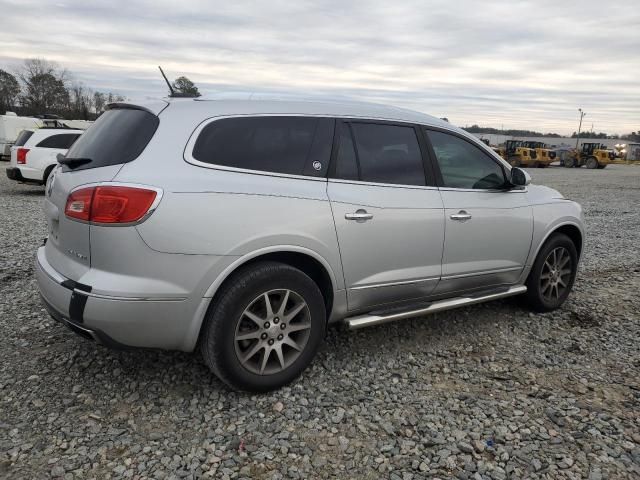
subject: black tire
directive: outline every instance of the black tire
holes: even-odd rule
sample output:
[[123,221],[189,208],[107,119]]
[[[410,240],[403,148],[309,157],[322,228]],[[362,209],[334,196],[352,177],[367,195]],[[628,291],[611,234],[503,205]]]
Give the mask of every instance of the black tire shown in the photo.
[[[539,312],[546,312],[554,310],[560,307],[564,302],[571,291],[576,276],[578,261],[578,256],[576,247],[571,239],[563,233],[554,233],[544,244],[538,254],[528,278],[526,282],[527,290],[525,296],[527,303],[532,310]],[[543,270],[546,272],[548,268],[545,264],[554,251],[561,251],[562,248],[568,255],[570,268],[570,273],[561,278],[566,285],[561,293],[558,288],[556,290],[559,294],[557,298],[553,298],[553,287],[551,287],[551,298],[548,297],[549,290],[544,288]],[[561,272],[567,268],[562,267]]]
[[564,167],[569,168],[573,168],[575,167],[577,162],[575,160],[573,157],[567,156],[564,160]]
[[599,164],[596,158],[594,157],[589,157],[586,162],[586,168],[589,169],[594,169],[598,168]]
[[604,169],[607,165],[605,164],[603,165],[598,165],[598,167],[596,168],[600,169]]
[[[273,390],[291,382],[310,364],[323,340],[326,329],[326,310],[322,294],[316,283],[302,271],[288,265],[276,262],[262,262],[241,269],[226,281],[206,315],[200,340],[200,349],[205,363],[221,380],[234,389],[258,392]],[[251,371],[243,365],[237,352],[236,330],[241,322],[246,321],[244,313],[257,298],[270,291],[279,291],[284,289],[289,290],[299,296],[308,307],[307,313],[311,324],[306,343],[296,358],[288,365],[278,372],[267,374],[258,374]],[[274,356],[270,353],[267,357],[267,361],[272,361]],[[256,344],[262,341],[256,338]]]

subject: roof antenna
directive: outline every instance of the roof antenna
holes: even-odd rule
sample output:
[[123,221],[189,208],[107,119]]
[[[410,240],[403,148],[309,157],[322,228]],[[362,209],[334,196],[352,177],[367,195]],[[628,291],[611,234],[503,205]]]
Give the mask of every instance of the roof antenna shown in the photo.
[[172,86],[168,80],[164,72],[160,66],[158,66],[159,69],[170,91],[170,97],[171,97],[175,96],[175,92]]

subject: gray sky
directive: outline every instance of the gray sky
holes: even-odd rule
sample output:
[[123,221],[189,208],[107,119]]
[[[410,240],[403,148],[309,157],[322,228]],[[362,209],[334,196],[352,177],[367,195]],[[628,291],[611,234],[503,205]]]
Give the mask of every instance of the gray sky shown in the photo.
[[286,91],[342,95],[402,106],[449,118],[453,123],[569,133],[577,129],[579,106],[587,112],[584,127],[616,134],[640,130],[640,11],[636,0],[526,1],[507,0],[389,1],[219,1],[111,0],[107,2],[70,0],[0,0],[0,69],[16,70],[24,58],[39,57],[57,62],[71,71],[75,79],[94,89],[115,91],[133,99],[167,94],[156,66],[160,64],[171,79],[184,74],[198,85],[202,93],[226,91]]

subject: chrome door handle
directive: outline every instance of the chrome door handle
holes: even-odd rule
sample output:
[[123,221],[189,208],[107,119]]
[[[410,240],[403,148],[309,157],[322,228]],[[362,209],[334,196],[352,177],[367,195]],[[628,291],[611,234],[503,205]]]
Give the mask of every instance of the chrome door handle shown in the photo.
[[363,222],[369,220],[373,218],[373,214],[367,213],[366,210],[360,209],[357,210],[357,211],[353,213],[349,213],[345,214],[345,219],[348,220],[354,220],[358,222]]
[[452,220],[460,221],[464,221],[463,222],[472,218],[472,215],[463,210],[462,210],[456,214],[449,215]]

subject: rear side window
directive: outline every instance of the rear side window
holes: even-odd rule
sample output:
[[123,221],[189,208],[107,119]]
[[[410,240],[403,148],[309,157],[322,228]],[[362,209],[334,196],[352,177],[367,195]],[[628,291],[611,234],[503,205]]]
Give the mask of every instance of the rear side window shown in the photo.
[[368,123],[352,123],[351,127],[355,144],[361,180],[368,182],[424,186],[426,182],[422,156],[414,127]]
[[24,130],[19,133],[19,134],[14,144],[16,146],[24,146],[25,144],[33,134],[35,132],[28,130]]
[[89,169],[130,162],[139,156],[149,143],[159,124],[159,118],[148,111],[128,108],[108,110],[101,115],[96,121],[73,145],[66,155],[67,158],[83,158],[91,161],[73,169],[75,170]]
[[44,139],[35,146],[37,147],[59,149],[69,149],[74,142],[76,141],[80,134],[56,134],[48,137]]
[[333,120],[324,118],[274,116],[231,118],[214,121],[203,128],[195,144],[193,151],[193,158],[202,162],[222,166],[294,175],[324,176],[329,162],[333,132]]

